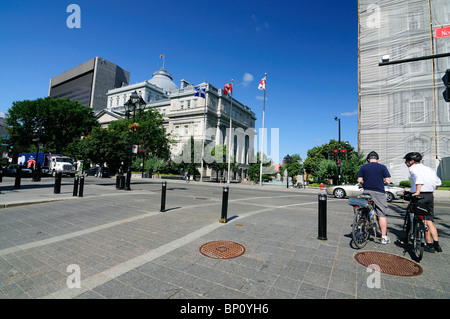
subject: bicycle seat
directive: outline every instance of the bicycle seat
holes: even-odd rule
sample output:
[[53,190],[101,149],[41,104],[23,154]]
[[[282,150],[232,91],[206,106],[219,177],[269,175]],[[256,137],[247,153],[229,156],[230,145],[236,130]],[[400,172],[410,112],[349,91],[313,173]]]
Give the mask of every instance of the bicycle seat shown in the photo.
[[416,195],[412,197],[417,200],[422,199],[425,197],[422,195]]
[[362,194],[358,197],[366,200],[371,200],[372,198],[370,194]]

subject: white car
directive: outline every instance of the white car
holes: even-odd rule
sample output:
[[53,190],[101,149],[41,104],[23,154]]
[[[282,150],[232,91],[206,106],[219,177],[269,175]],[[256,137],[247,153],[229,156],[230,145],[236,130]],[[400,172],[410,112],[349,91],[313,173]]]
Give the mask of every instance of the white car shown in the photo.
[[[352,185],[342,185],[330,186],[326,188],[327,195],[331,195],[337,198],[353,197],[357,197],[364,192],[364,189],[360,187],[360,184],[356,184]],[[388,184],[390,185],[385,185],[386,198],[388,202],[391,202],[392,200],[402,198],[404,193],[404,188],[399,187],[392,184]]]

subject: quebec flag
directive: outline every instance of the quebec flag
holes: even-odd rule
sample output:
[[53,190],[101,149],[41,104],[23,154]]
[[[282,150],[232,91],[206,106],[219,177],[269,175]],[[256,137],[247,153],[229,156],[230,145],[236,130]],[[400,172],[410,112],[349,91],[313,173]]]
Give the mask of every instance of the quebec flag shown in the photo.
[[195,91],[194,96],[205,98],[205,88],[201,88],[201,91],[200,88],[196,87],[195,86]]

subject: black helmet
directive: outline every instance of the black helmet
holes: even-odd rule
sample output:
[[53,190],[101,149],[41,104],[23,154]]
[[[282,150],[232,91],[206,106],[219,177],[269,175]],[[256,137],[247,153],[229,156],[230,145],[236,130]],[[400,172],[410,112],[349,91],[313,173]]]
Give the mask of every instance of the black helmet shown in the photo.
[[416,152],[409,152],[411,153],[407,153],[404,157],[405,161],[415,160],[413,161],[415,162],[420,162],[422,159],[422,155],[420,153]]
[[378,155],[375,151],[371,151],[367,156],[366,160],[367,159],[368,162],[371,159],[377,159],[378,161],[379,157]]

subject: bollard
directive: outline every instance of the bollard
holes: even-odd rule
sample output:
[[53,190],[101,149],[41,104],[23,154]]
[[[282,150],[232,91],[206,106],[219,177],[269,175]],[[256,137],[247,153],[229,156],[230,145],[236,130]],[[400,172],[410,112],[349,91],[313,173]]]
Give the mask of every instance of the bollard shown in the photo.
[[125,177],[123,174],[121,177],[120,175],[119,185],[119,189],[124,189],[125,187]]
[[321,192],[318,197],[318,206],[319,210],[318,215],[318,237],[316,237],[320,240],[327,240],[326,232],[327,232],[327,201],[327,197],[326,193],[322,192]]
[[120,185],[120,177],[118,174],[116,177],[116,189],[119,189]]
[[20,189],[21,185],[21,175],[22,171],[21,167],[18,166],[16,169],[15,178],[15,183],[14,188],[16,189]]
[[227,221],[227,216],[228,200],[229,190],[228,186],[224,186],[223,191],[222,204],[222,208],[221,217],[219,220],[220,223],[226,223]]
[[79,188],[78,197],[83,197],[84,185],[84,183],[85,177],[83,173],[81,176],[80,174],[79,181]]
[[78,192],[79,176],[80,175],[75,175],[74,180],[73,195],[73,196],[77,196]]
[[61,185],[62,173],[56,173],[55,177],[54,194],[59,194],[61,189]]
[[160,211],[163,212],[167,211],[165,210],[166,194],[166,187],[167,183],[168,182],[164,181],[162,183],[162,188],[161,203],[161,207]]

